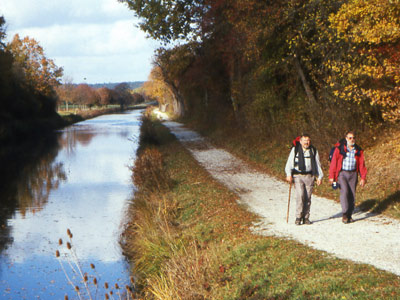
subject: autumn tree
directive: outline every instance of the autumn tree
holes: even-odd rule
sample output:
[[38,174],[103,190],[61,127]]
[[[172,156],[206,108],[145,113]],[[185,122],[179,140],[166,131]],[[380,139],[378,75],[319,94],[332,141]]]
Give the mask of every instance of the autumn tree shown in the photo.
[[64,103],[66,108],[67,111],[68,109],[68,105],[73,102],[74,92],[75,86],[72,82],[72,78],[64,78],[64,83],[56,87],[56,91],[58,99],[59,104]]
[[180,86],[184,75],[192,65],[195,59],[196,43],[189,43],[169,49],[162,48],[158,49],[153,62],[154,66],[158,67],[158,70],[163,80],[170,90],[173,97],[172,105],[174,113],[179,116],[183,116],[185,112],[185,106],[184,99],[181,93]]
[[334,90],[335,95],[339,98],[360,103],[366,101],[383,109],[383,116],[386,120],[395,121],[400,120],[400,10],[399,1],[379,0],[362,1],[358,0],[353,0],[344,4],[337,13],[332,15],[330,19],[332,26],[336,31],[338,41],[347,44],[346,51],[334,61],[330,61],[329,65],[333,76],[327,78],[327,82]]
[[50,59],[45,56],[43,48],[39,45],[37,41],[28,37],[21,39],[17,33],[7,47],[7,48],[13,55],[15,59],[15,70],[29,87],[38,93],[46,96],[50,96],[54,94],[55,87],[60,84],[60,79],[63,74],[63,68],[56,66],[53,60]]
[[73,91],[73,103],[81,105],[86,105],[90,106],[94,105],[98,103],[100,99],[98,95],[93,88],[86,84],[79,84]]
[[163,76],[160,67],[154,66],[151,71],[147,81],[144,83],[143,88],[144,93],[147,98],[158,101],[159,104],[162,110],[164,111],[170,106],[172,113],[173,94],[171,90],[167,85],[163,79]]
[[102,87],[96,90],[96,91],[99,96],[99,103],[102,105],[108,105],[112,103],[112,91],[109,89],[105,87]]
[[144,103],[143,102],[145,101],[144,97],[142,93],[134,92],[131,94],[132,104]]
[[51,130],[56,126],[61,125],[61,120],[59,116],[56,112],[56,98],[54,87],[58,84],[57,79],[63,73],[61,68],[52,68],[52,62],[44,57],[41,47],[35,42],[27,44],[20,40],[18,36],[14,38],[13,42],[6,45],[4,39],[6,35],[4,18],[0,16],[0,139],[14,139],[31,134],[36,131]]

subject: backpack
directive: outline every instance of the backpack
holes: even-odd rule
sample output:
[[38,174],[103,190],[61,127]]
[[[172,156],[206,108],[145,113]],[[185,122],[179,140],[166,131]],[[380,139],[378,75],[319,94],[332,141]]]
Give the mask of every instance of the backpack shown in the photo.
[[298,148],[297,147],[300,143],[300,139],[301,137],[299,136],[295,138],[292,142],[293,146],[295,150],[295,156],[296,158]]
[[342,144],[346,143],[346,141],[344,138],[342,139],[335,144],[331,149],[329,153],[329,162],[333,161],[332,160],[335,149],[339,147]]
[[330,162],[331,162],[333,157],[334,152],[337,147],[336,145],[332,147],[329,153],[329,159],[328,157],[329,161]]

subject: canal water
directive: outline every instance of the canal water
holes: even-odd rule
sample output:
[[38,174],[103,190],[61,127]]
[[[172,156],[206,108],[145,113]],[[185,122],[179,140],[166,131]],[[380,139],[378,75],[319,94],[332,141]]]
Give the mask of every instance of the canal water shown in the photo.
[[[71,299],[80,299],[71,285],[78,286],[82,299],[104,299],[105,293],[112,290],[115,298],[120,299],[115,284],[122,288],[129,284],[129,266],[123,255],[119,244],[125,216],[134,188],[131,181],[131,169],[138,144],[141,110],[122,114],[105,115],[73,125],[61,131],[54,137],[48,138],[45,144],[37,143],[22,151],[16,151],[3,165],[2,172],[7,174],[7,182],[2,186],[0,220],[0,299],[64,299],[66,294]],[[84,285],[81,273],[87,276],[90,297]],[[24,164],[18,163],[18,157],[24,160]],[[104,288],[106,281],[109,286],[108,290]],[[66,233],[70,230],[72,238]],[[57,250],[61,256],[56,257]],[[3,169],[6,163],[8,170]]]

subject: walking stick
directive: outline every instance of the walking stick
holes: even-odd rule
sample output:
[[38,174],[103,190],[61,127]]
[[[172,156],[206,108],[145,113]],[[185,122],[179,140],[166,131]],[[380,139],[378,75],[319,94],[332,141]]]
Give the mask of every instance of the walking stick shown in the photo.
[[291,193],[292,181],[290,181],[289,191],[288,204],[287,213],[286,220],[288,224],[289,213],[290,201]]

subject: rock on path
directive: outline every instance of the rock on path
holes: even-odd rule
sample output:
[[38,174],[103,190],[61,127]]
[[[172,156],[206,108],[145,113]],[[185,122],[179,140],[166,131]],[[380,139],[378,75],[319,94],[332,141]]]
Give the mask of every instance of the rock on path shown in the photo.
[[215,178],[239,195],[241,203],[246,205],[253,212],[260,216],[260,222],[254,225],[254,231],[259,234],[291,238],[316,249],[325,251],[338,257],[372,265],[380,269],[388,271],[400,276],[400,221],[380,215],[373,215],[367,212],[356,211],[353,217],[356,222],[351,224],[342,224],[341,219],[341,209],[340,204],[328,199],[312,195],[311,215],[312,225],[294,225],[295,205],[295,196],[292,188],[291,207],[289,214],[289,223],[286,223],[286,217],[288,197],[288,184],[258,171],[252,169],[244,162],[224,150],[215,148],[196,132],[186,129],[179,123],[168,121],[163,123],[181,142],[192,154],[197,161]]

